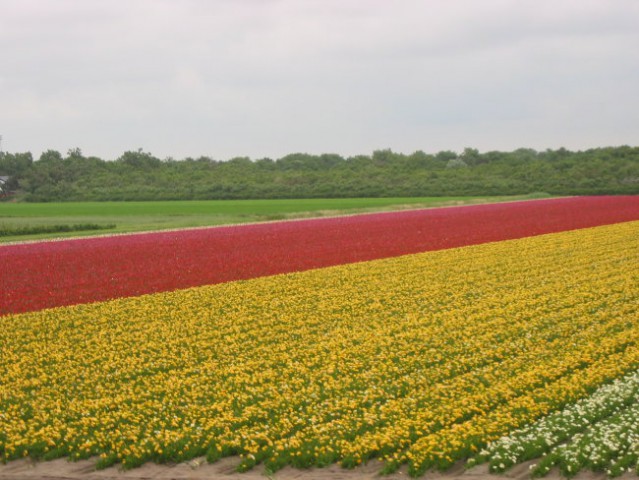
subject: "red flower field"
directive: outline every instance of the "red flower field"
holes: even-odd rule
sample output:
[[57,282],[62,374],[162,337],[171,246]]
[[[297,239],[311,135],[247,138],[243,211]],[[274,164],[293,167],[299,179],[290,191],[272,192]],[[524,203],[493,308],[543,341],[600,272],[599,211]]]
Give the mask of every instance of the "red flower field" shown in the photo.
[[399,212],[167,232],[0,246],[0,314],[15,313],[197,286],[414,253],[510,239],[635,220],[639,220],[639,196],[614,197],[580,197]]

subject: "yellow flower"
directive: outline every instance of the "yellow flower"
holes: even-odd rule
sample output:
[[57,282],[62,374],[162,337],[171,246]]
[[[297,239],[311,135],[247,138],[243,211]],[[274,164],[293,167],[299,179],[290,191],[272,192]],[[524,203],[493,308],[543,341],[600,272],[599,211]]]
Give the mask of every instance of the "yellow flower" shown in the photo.
[[0,318],[0,451],[5,459],[18,458],[37,445],[49,444],[72,456],[100,452],[103,459],[147,460],[154,451],[163,461],[190,458],[193,452],[208,451],[212,458],[241,453],[249,460],[284,459],[298,465],[350,459],[355,465],[372,456],[394,463],[409,462],[414,470],[439,462],[452,462],[479,445],[585,395],[603,383],[639,367],[639,328],[636,306],[639,301],[636,272],[639,261],[639,221],[596,228],[373,261],[303,272]]

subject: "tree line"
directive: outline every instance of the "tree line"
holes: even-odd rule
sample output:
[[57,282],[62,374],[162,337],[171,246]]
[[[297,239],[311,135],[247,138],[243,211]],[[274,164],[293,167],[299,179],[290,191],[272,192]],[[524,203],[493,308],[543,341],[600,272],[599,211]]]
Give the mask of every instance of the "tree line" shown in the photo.
[[242,156],[223,162],[205,156],[180,160],[158,158],[142,149],[126,152],[116,159],[107,161],[93,156],[84,156],[80,149],[69,150],[65,156],[54,150],[47,150],[35,161],[31,153],[0,153],[0,175],[10,177],[3,188],[12,194],[5,198],[33,202],[68,201],[101,201],[300,198],[388,197],[510,195],[542,192],[559,195],[614,194],[639,194],[639,147],[621,146],[572,151],[563,148],[541,151],[521,148],[510,152],[492,151],[481,153],[476,149],[467,148],[459,154],[447,150],[432,155],[419,150],[409,155],[388,150],[378,150],[369,155],[345,157],[335,154],[314,155],[302,153],[294,153],[275,160],[268,158],[254,160]]

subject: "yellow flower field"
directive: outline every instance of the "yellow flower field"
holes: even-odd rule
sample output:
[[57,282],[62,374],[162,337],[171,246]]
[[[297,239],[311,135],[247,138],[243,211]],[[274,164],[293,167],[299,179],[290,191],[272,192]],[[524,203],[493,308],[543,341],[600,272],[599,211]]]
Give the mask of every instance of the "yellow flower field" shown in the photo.
[[179,461],[206,454],[210,462],[227,455],[242,454],[242,469],[263,461],[272,471],[286,464],[306,466],[339,462],[350,467],[377,456],[388,472],[407,462],[413,475],[432,467],[445,467],[513,429],[589,394],[600,385],[639,367],[639,221],[368,262],[73,307],[0,317],[0,455],[5,461],[29,455],[36,458],[101,456],[100,466],[121,462],[127,468],[148,461]]

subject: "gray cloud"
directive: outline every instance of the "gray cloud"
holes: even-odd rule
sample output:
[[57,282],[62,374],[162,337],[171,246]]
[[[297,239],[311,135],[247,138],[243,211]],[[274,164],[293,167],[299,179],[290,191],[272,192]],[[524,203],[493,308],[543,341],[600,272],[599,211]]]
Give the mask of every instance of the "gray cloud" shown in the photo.
[[401,0],[397,2],[344,0],[195,0],[183,1],[141,0],[104,2],[95,0],[0,0],[0,132],[9,151],[81,148],[87,153],[113,159],[128,149],[143,148],[159,156],[209,155],[223,159],[238,155],[278,157],[294,151],[357,154],[388,147],[400,151],[476,148],[487,150],[527,146],[539,149],[564,147],[577,149],[608,145],[637,144],[639,100],[636,90],[639,78],[639,3],[633,0],[483,0]]

